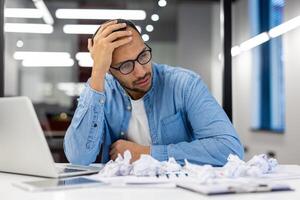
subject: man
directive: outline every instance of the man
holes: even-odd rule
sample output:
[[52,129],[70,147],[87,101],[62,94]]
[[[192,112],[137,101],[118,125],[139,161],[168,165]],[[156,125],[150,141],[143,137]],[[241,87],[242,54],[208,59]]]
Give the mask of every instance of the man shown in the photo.
[[70,162],[76,164],[89,164],[95,161],[98,156],[103,163],[116,158],[118,154],[123,155],[124,150],[129,150],[133,157],[131,161],[138,160],[141,154],[149,154],[156,159],[162,161],[166,160],[170,157],[174,157],[182,165],[185,159],[193,163],[220,166],[224,165],[229,154],[235,154],[243,159],[243,148],[233,127],[223,110],[211,95],[203,81],[196,73],[180,68],[175,68],[151,62],[151,48],[145,44],[133,23],[126,20],[113,20],[105,23],[98,29],[93,38],[88,40],[88,48],[94,62],[91,76],[79,99],[77,108],[70,126],[67,131],[64,142],[65,153]]

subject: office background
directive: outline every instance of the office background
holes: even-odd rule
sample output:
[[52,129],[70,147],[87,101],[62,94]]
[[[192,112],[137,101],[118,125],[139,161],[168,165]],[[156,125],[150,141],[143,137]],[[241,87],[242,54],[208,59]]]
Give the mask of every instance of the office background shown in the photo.
[[[80,59],[76,56],[78,52],[87,52],[86,45],[88,34],[68,34],[63,31],[66,24],[94,24],[101,23],[101,20],[60,19],[56,17],[56,10],[60,8],[126,9],[141,9],[146,11],[147,16],[145,20],[135,20],[136,24],[140,26],[142,34],[147,34],[149,38],[148,43],[153,48],[153,60],[175,66],[181,66],[195,71],[200,74],[219,103],[222,104],[222,81],[223,77],[222,50],[220,31],[220,2],[205,0],[169,0],[165,6],[159,6],[156,1],[137,1],[133,0],[125,1],[118,0],[110,1],[99,1],[85,0],[77,1],[65,0],[61,1],[53,0],[43,0],[54,20],[52,33],[26,33],[4,30],[5,39],[4,96],[17,96],[22,95],[29,96],[33,101],[41,123],[56,161],[64,161],[64,156],[62,152],[62,138],[70,121],[76,105],[76,99],[82,88],[82,83],[89,77],[90,67],[80,67]],[[298,28],[282,35],[282,56],[283,66],[282,71],[284,91],[281,95],[284,95],[284,129],[280,133],[269,130],[253,129],[253,114],[256,108],[254,95],[255,81],[255,51],[257,47],[232,57],[233,122],[246,148],[246,160],[256,154],[267,153],[276,157],[280,163],[295,163],[300,164],[300,158],[296,155],[299,150],[300,132],[299,113],[300,109],[298,105],[300,99],[299,66],[298,56],[300,40],[300,29]],[[232,3],[232,46],[238,45],[254,36],[251,18],[251,0],[237,0]],[[46,52],[64,52],[69,54],[60,55],[66,60],[65,67],[60,64],[55,67],[41,66],[54,60],[49,55],[48,59],[40,59],[36,56],[30,59],[25,60],[20,53],[25,51]],[[300,15],[300,1],[296,0],[277,1],[283,3],[283,23]],[[10,0],[5,2],[4,8],[36,8],[35,1],[29,0]],[[33,19],[9,17],[5,16],[4,21],[4,29],[6,24],[17,23],[30,23],[47,24],[42,18]],[[154,22],[151,18],[151,14],[159,14],[159,20]],[[147,25],[153,25],[153,31],[146,30]],[[34,63],[38,60],[43,62]]]

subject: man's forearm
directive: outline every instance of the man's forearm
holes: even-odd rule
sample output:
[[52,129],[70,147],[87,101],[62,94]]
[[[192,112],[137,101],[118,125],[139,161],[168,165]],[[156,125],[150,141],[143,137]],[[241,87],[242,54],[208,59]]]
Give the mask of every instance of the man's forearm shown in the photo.
[[[71,124],[68,129],[65,136],[64,141],[64,147],[65,153],[69,161],[74,164],[84,164],[86,165],[92,163],[96,158],[99,152],[100,145],[103,132],[104,120],[104,106],[105,98],[104,94],[97,93],[87,86],[83,92],[80,98],[78,106],[72,120]],[[95,121],[90,119],[96,119]]]
[[215,166],[223,166],[227,162],[227,158],[229,154],[233,154],[238,155],[242,160],[244,152],[243,148],[240,142],[235,138],[231,136],[227,135],[217,136],[206,138],[201,139],[197,139],[191,142],[181,142],[177,144],[163,145],[153,145],[151,148],[151,155],[156,159],[162,161],[166,161],[170,157],[174,157],[176,161],[180,163],[180,164],[184,164],[185,159],[194,163],[202,165],[205,164],[209,164]]
[[90,80],[90,87],[99,92],[104,92],[105,86],[105,76],[106,72],[101,70],[93,70],[92,73]]

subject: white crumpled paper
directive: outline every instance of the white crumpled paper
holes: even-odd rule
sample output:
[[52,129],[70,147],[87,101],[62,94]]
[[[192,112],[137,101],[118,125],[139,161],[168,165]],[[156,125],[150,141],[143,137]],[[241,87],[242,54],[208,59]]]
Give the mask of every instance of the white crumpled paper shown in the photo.
[[183,167],[184,171],[189,175],[187,176],[195,178],[201,183],[203,183],[209,180],[210,179],[216,178],[217,175],[215,169],[210,165],[198,165],[190,163],[185,159],[185,166]]
[[123,157],[119,154],[115,161],[111,160],[109,161],[99,173],[99,175],[103,177],[124,176],[130,175],[141,176],[153,176],[162,175],[174,172],[180,172],[182,167],[178,164],[174,158],[170,158],[168,159],[170,160],[161,162],[153,158],[152,156],[148,155],[141,155],[140,159],[130,164],[130,160],[132,157],[130,151],[126,150],[124,153],[124,157]]
[[141,155],[140,159],[132,163],[133,168],[132,169],[131,173],[132,175],[141,176],[153,176],[157,175],[157,173],[161,165],[161,163],[152,157],[148,155]]
[[238,156],[230,154],[228,158],[228,162],[223,166],[223,175],[228,178],[234,178],[247,176],[252,177],[259,177],[263,175],[264,174],[273,172],[276,168],[278,164],[277,160],[273,158],[269,158],[264,154],[256,155],[251,159],[247,162],[240,160]]
[[162,175],[178,173],[185,174],[191,177],[195,178],[202,183],[218,178],[227,178],[250,177],[259,177],[264,174],[274,172],[278,164],[276,159],[269,158],[264,154],[257,155],[247,162],[241,160],[238,156],[230,154],[227,159],[228,162],[221,168],[215,168],[210,165],[198,165],[190,163],[185,159],[185,166],[183,167],[179,164],[178,164],[174,158],[169,158],[169,160],[161,162],[155,159],[149,155],[141,155],[140,159],[136,161],[131,164],[130,161],[132,157],[130,151],[126,150],[124,153],[123,157],[119,154],[115,161],[109,161],[99,173],[100,176],[104,177],[125,176],[129,175],[140,176],[158,176]]
[[116,161],[111,160],[107,163],[106,163],[104,167],[99,173],[100,176],[107,177],[120,176],[124,176],[129,175],[132,169],[132,165],[130,163],[131,158],[132,158],[131,154],[128,150],[124,152],[124,157],[122,157],[119,153],[118,156],[115,160]]

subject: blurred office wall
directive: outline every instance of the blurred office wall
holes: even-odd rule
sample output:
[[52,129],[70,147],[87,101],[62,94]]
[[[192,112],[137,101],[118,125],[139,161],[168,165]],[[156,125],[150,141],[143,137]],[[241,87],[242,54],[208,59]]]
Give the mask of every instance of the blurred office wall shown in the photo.
[[[300,139],[300,127],[299,118],[300,108],[299,104],[300,100],[300,78],[299,80],[300,68],[299,52],[300,50],[300,27],[283,35],[283,52],[285,89],[286,109],[286,128],[284,134],[279,134],[263,131],[251,131],[251,112],[253,111],[252,92],[253,87],[252,78],[253,74],[252,65],[253,67],[252,59],[253,51],[248,51],[233,58],[233,114],[234,124],[241,137],[243,144],[249,148],[245,158],[248,159],[254,155],[261,153],[274,152],[280,163],[300,163],[300,157],[297,155],[300,149],[298,142]],[[240,0],[235,3],[233,7],[233,45],[238,44],[250,38],[250,28],[248,0]],[[300,15],[300,1],[296,0],[285,0],[286,4],[284,10],[284,22]]]

